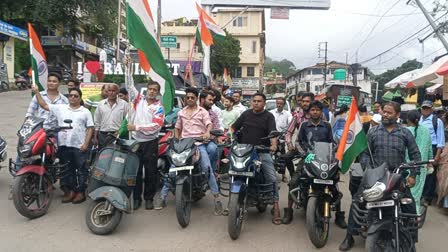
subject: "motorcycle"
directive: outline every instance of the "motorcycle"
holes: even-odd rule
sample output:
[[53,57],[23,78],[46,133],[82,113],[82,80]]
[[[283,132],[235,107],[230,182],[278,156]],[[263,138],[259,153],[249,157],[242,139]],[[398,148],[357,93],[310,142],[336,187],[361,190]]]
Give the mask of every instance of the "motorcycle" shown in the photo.
[[[208,188],[208,179],[210,175],[208,172],[203,173],[200,165],[201,156],[196,144],[198,142],[203,142],[203,138],[185,138],[181,139],[173,139],[170,143],[168,154],[170,166],[169,173],[175,173],[176,175],[174,180],[175,186],[174,192],[175,196],[176,214],[179,225],[184,228],[188,226],[190,222],[191,210],[191,206],[192,202],[196,202],[203,198]],[[211,130],[211,135],[218,137],[223,135],[223,132],[219,130]]]
[[15,73],[14,75],[15,79],[15,83],[16,87],[20,90],[24,90],[31,87],[30,77],[28,76],[28,72],[27,70],[23,70],[18,73]]
[[86,224],[93,234],[104,235],[112,233],[117,227],[121,220],[123,212],[127,213],[131,213],[133,208],[130,200],[136,181],[137,173],[139,165],[139,159],[135,152],[138,150],[139,146],[138,142],[134,140],[125,140],[117,138],[114,143],[100,150],[91,169],[91,174],[88,187],[88,196],[93,200],[88,207],[86,214]]
[[311,136],[308,136],[310,149],[307,154],[300,154],[304,159],[304,164],[303,168],[300,172],[299,179],[299,186],[290,191],[290,195],[297,205],[306,209],[306,227],[310,240],[316,248],[321,248],[325,246],[328,240],[331,215],[331,211],[335,209],[335,205],[339,203],[342,196],[339,191],[337,184],[340,178],[339,173],[338,163],[335,157],[335,147],[333,143],[321,142],[310,143]]
[[423,165],[433,162],[433,160],[426,161],[405,163],[396,168],[392,171],[388,171],[386,163],[374,169],[367,169],[361,182],[359,190],[352,202],[355,223],[361,226],[360,231],[366,233],[366,250],[370,252],[385,251],[394,251],[401,252],[416,251],[415,244],[418,240],[418,229],[422,227],[425,218],[426,212],[421,213],[420,215],[416,214],[402,212],[402,207],[413,203],[413,199],[408,197],[406,194],[410,194],[406,180],[407,171],[418,170]]
[[160,178],[160,185],[163,185],[163,179],[166,178],[170,167],[169,156],[169,151],[168,153],[170,142],[173,136],[173,134],[172,130],[173,126],[168,124],[164,126],[161,130],[159,134],[158,153],[158,157],[157,168],[159,172]]
[[[72,120],[67,119],[63,121],[70,126],[60,127],[49,130],[43,130],[43,124],[44,120],[36,117],[28,117],[25,121],[21,128],[17,134],[19,138],[18,147],[17,146],[20,164],[17,164],[10,159],[9,162],[9,167],[11,174],[15,177],[12,188],[12,197],[15,208],[22,216],[32,219],[40,217],[46,214],[53,198],[53,186],[63,173],[63,169],[66,165],[60,164],[56,156],[58,147],[57,143],[56,136],[59,131],[72,129]],[[20,166],[21,169],[17,171],[16,166]]]
[[273,157],[274,165],[276,169],[279,174],[285,174],[286,165],[285,160],[282,159],[281,156],[286,153],[286,143],[285,138],[286,132],[282,132],[278,137],[278,148],[276,152],[274,153]]
[[[0,136],[0,163],[6,160],[7,156],[7,144],[5,139]],[[0,164],[0,170],[2,166]]]
[[[233,140],[230,151],[230,155],[231,165],[228,173],[230,182],[229,197],[230,197],[228,207],[229,212],[228,219],[228,233],[232,240],[238,239],[241,232],[244,219],[247,214],[247,208],[252,207],[256,207],[260,213],[265,212],[268,204],[274,204],[275,183],[270,183],[266,184],[261,168],[262,163],[259,159],[259,153],[270,153],[270,148],[263,145],[240,144]],[[265,140],[277,137],[280,133],[273,131],[269,135],[261,140]],[[227,188],[219,188],[222,190]]]

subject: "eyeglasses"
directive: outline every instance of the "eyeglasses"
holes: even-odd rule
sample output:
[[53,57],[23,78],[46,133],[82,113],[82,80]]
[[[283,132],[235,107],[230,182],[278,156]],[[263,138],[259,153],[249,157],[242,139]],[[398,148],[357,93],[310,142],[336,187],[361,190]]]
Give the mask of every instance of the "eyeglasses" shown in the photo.
[[432,108],[431,107],[420,107],[424,110],[428,110]]
[[189,96],[184,97],[187,99],[185,100],[193,100],[197,97]]
[[73,94],[69,94],[69,97],[78,98],[79,98],[79,95]]

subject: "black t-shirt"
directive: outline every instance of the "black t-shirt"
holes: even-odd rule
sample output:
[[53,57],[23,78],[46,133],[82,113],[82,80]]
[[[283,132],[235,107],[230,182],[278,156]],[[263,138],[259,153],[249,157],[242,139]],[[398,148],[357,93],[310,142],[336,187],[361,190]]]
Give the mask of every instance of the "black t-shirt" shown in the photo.
[[325,142],[332,143],[333,141],[332,131],[331,126],[328,122],[325,122],[321,120],[319,124],[315,125],[310,121],[304,122],[301,126],[300,130],[298,134],[298,141],[300,145],[304,150],[308,150],[309,146],[308,141],[308,135],[311,134],[311,141],[314,142]]
[[276,126],[275,119],[272,113],[265,110],[259,113],[254,113],[253,110],[247,110],[241,114],[241,115],[237,120],[232,126],[235,132],[240,131],[240,135],[239,142],[243,144],[247,144],[260,145],[270,146],[270,140],[261,140],[261,138],[268,137],[269,133],[276,130]]

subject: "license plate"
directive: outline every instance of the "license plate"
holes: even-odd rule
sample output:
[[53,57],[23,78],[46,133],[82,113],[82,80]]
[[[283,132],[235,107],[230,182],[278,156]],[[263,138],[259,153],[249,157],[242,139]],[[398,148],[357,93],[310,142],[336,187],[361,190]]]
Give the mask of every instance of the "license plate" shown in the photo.
[[230,170],[229,173],[229,175],[239,176],[243,176],[252,177],[254,176],[254,173],[252,172],[239,172]]
[[373,202],[369,202],[366,204],[366,208],[369,209],[374,208],[378,208],[385,207],[394,206],[394,203],[395,204],[393,200],[388,200],[386,201]]
[[325,180],[319,179],[315,179],[312,181],[316,184],[322,184],[329,185],[333,185],[334,181],[333,183],[333,180]]
[[171,168],[170,167],[169,172],[175,172],[179,171],[192,170],[194,169],[194,166],[186,166],[182,167],[177,167]]

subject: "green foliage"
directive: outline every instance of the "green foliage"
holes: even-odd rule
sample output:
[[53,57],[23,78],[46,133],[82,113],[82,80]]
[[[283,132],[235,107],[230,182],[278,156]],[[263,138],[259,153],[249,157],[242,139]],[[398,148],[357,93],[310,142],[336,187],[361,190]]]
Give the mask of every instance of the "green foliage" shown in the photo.
[[224,72],[224,68],[228,69],[229,73],[237,68],[239,64],[240,60],[239,56],[241,51],[240,41],[234,38],[231,34],[226,31],[226,35],[225,39],[221,40],[217,39],[214,40],[214,45],[211,46],[211,71],[214,76],[218,75],[222,76]]
[[439,20],[438,24],[440,28],[438,29],[443,33],[448,33],[448,20],[446,16],[446,12],[448,11],[448,0],[434,0],[433,2],[434,6],[431,13],[433,17],[437,17],[435,16],[439,13],[445,13],[445,18],[440,20]]
[[294,63],[286,59],[284,59],[280,61],[272,60],[271,58],[267,57],[266,57],[264,69],[264,72],[271,72],[274,68],[277,73],[278,73],[282,74],[284,78],[293,73],[296,71],[296,67],[295,67]]
[[20,72],[18,71],[29,69],[31,65],[31,61],[29,49],[29,41],[25,42],[21,40],[16,39],[14,47],[15,47],[14,60],[14,66],[15,72]]

